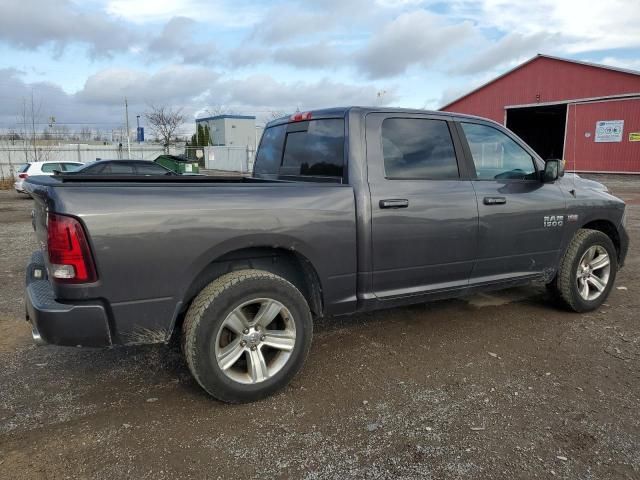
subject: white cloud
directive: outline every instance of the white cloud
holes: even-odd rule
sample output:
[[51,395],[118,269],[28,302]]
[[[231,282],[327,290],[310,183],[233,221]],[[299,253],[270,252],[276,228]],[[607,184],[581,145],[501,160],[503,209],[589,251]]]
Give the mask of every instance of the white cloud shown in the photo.
[[215,25],[222,25],[229,28],[244,27],[251,25],[259,20],[262,16],[264,9],[259,3],[240,0],[236,0],[232,2],[219,0],[109,0],[106,4],[106,11],[111,14],[120,16],[132,22],[138,23],[159,22],[166,21],[177,16],[185,17]]
[[506,64],[520,63],[538,53],[552,51],[563,38],[559,35],[550,34],[543,32],[524,36],[518,33],[509,33],[493,44],[489,43],[482,49],[476,50],[471,58],[451,67],[450,72],[456,74],[473,74],[498,69]]
[[82,90],[76,93],[74,97],[83,102],[89,104],[116,105],[121,103],[126,95],[132,102],[143,104],[160,104],[174,106],[188,104],[191,99],[201,94],[214,86],[220,75],[207,68],[177,65],[164,68],[152,74],[142,71],[126,69],[107,69],[91,76],[87,80]]
[[472,18],[483,28],[493,27],[503,32],[517,32],[525,36],[543,33],[550,35],[558,34],[565,38],[564,47],[567,51],[573,53],[594,50],[603,50],[619,48],[632,48],[640,46],[640,37],[638,30],[640,23],[640,8],[636,1],[616,0],[585,2],[581,0],[544,0],[516,2],[509,0],[453,0],[450,5],[454,14],[468,18]]
[[274,61],[287,64],[299,68],[329,68],[343,64],[347,57],[338,49],[330,45],[319,43],[315,44],[289,47],[282,47],[273,51],[271,57]]
[[[215,96],[213,104],[225,103],[245,106],[260,109],[267,108],[277,110],[291,111],[297,107],[304,109],[309,109],[345,105],[370,105],[376,102],[376,95],[379,89],[373,85],[357,85],[338,82],[325,78],[315,82],[304,82],[300,81],[284,82],[275,79],[267,75],[254,75],[244,79],[235,79],[222,82],[214,92]],[[395,92],[391,91],[386,94],[384,100],[386,104],[393,102],[396,98]]]
[[219,56],[216,45],[212,42],[197,42],[192,39],[193,35],[201,26],[195,21],[189,18],[183,17],[172,17],[164,26],[159,35],[152,39],[148,46],[148,51],[158,59],[165,59],[168,57],[177,57],[181,59],[183,63],[209,65],[213,64]]
[[593,63],[599,63],[620,68],[632,70],[640,72],[640,58],[621,58],[609,56],[597,61],[593,61]]
[[96,11],[84,11],[68,0],[58,0],[54,2],[43,0],[3,0],[0,17],[0,40],[19,48],[32,50],[45,45],[52,45],[58,55],[72,43],[88,44],[92,56],[108,55],[118,51],[125,51],[138,36],[115,18],[103,15]]
[[363,49],[356,53],[356,61],[359,69],[371,78],[380,78],[402,74],[410,67],[416,65],[427,67],[431,65],[451,48],[472,36],[473,29],[469,21],[451,25],[442,17],[423,10],[417,10],[410,13],[403,14],[388,23],[378,32],[374,34]]

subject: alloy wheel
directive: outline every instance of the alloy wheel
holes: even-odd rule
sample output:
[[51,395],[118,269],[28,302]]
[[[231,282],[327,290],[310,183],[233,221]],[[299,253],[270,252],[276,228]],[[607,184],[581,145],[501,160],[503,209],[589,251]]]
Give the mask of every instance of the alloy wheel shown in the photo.
[[250,384],[260,383],[274,376],[283,368],[291,356],[295,345],[296,333],[294,320],[290,312],[282,303],[270,298],[258,298],[243,303],[232,310],[224,321],[216,337],[213,350],[218,366],[227,377],[239,383]]
[[596,300],[605,290],[609,281],[611,268],[609,254],[605,248],[599,245],[591,245],[582,256],[578,264],[576,275],[576,281],[579,295],[583,299],[589,301]]

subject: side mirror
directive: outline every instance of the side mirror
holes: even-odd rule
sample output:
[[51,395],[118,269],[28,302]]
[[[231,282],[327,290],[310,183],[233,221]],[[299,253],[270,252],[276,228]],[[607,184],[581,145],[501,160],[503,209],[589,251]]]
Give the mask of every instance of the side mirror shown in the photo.
[[542,181],[545,183],[553,182],[564,175],[564,161],[557,159],[550,159],[546,161]]

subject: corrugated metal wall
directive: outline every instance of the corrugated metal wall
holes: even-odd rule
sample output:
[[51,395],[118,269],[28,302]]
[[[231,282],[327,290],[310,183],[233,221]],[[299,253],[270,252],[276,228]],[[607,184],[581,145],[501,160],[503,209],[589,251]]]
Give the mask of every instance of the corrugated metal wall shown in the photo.
[[640,92],[640,76],[591,66],[543,57],[538,57],[522,67],[446,106],[442,110],[483,116],[504,124],[504,106],[563,101]]
[[[640,133],[640,98],[623,100],[612,100],[587,103],[569,104],[568,111],[565,144],[565,157],[568,169],[581,171],[604,172],[640,172],[640,142],[629,142],[629,133],[636,132]],[[624,120],[623,134],[621,142],[596,143],[595,138],[596,122],[605,120]]]

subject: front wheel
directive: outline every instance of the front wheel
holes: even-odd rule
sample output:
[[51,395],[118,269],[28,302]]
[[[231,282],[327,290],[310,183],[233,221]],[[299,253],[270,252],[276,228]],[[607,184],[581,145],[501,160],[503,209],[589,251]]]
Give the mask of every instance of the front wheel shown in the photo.
[[557,276],[552,285],[558,295],[568,308],[577,312],[584,312],[596,309],[606,300],[613,286],[617,271],[617,252],[610,238],[602,232],[589,229],[579,229],[570,243],[561,261]]
[[269,272],[257,270],[243,270],[224,275],[211,283],[196,296],[187,313],[183,327],[183,350],[192,375],[209,394],[222,401],[233,403],[241,403],[253,401],[263,398],[286,386],[302,366],[310,348],[312,333],[312,323],[311,314],[306,300],[297,288],[285,279]]

